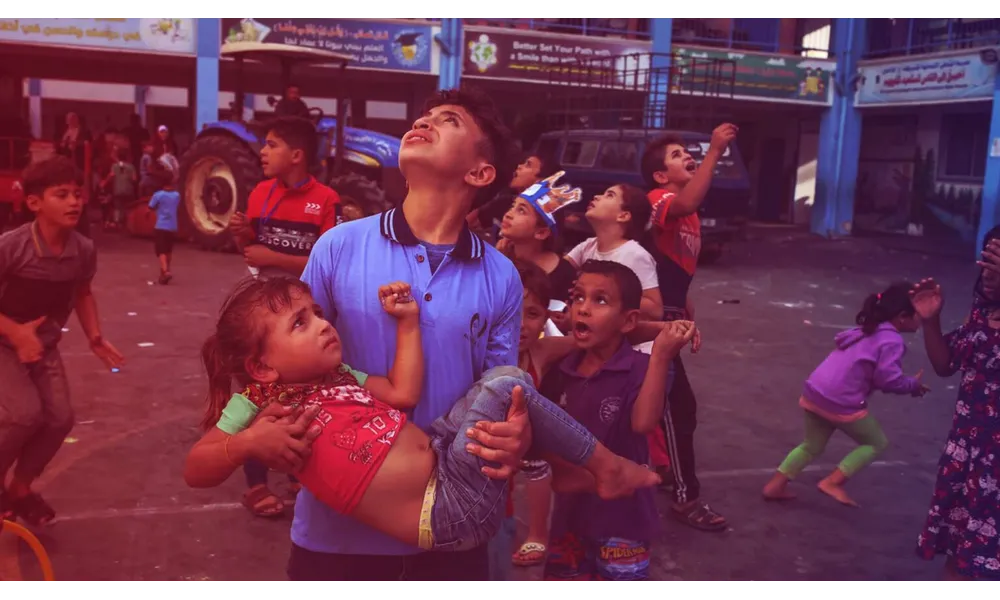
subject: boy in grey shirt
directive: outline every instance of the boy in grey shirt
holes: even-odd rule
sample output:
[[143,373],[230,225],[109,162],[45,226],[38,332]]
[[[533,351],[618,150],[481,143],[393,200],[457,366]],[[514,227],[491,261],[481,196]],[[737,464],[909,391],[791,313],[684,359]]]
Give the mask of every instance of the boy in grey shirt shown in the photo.
[[31,526],[45,525],[55,517],[55,511],[30,487],[58,451],[74,423],[64,368],[57,346],[64,325],[74,308],[94,354],[113,370],[123,364],[123,355],[102,337],[91,281],[96,272],[96,253],[93,242],[75,231],[84,208],[80,186],[80,175],[73,162],[61,156],[34,164],[25,171],[23,185],[26,202],[36,220],[0,236],[0,409],[0,485],[16,462],[10,484],[0,491],[0,516],[20,518]]

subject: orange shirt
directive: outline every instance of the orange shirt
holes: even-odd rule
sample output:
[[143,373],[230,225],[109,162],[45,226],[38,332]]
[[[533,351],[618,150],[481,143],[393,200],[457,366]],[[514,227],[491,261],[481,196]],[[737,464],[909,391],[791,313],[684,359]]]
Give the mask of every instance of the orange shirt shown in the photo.
[[701,234],[700,219],[696,213],[680,217],[669,217],[670,204],[677,198],[675,194],[659,187],[650,191],[647,196],[653,208],[652,223],[654,227],[653,239],[656,252],[658,278],[664,305],[680,308],[685,307],[688,289],[695,272],[701,247]]

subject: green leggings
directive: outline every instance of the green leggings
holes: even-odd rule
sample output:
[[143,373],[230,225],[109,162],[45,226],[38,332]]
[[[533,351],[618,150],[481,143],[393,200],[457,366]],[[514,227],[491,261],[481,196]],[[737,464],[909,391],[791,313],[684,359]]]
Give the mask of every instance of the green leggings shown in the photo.
[[790,479],[794,479],[809,463],[822,454],[832,434],[839,429],[860,444],[841,461],[839,468],[846,476],[851,477],[874,460],[876,456],[887,448],[888,441],[882,429],[874,417],[870,415],[851,423],[838,423],[832,422],[806,409],[805,414],[805,441],[789,453],[777,470]]

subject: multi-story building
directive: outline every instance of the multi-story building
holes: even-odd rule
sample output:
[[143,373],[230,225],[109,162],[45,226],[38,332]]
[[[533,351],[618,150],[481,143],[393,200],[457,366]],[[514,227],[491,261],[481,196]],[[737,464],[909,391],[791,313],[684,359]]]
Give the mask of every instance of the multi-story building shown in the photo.
[[[269,42],[320,46],[350,54],[354,60],[346,80],[352,124],[400,135],[421,109],[421,101],[430,91],[469,82],[489,90],[526,145],[545,129],[545,114],[551,110],[551,67],[572,60],[643,53],[731,60],[734,67],[728,92],[708,97],[671,92],[663,127],[705,131],[721,119],[741,125],[739,144],[752,181],[751,216],[766,222],[808,223],[815,233],[840,236],[854,231],[903,232],[969,240],[997,221],[997,193],[1000,186],[1000,108],[997,104],[996,45],[1000,43],[1000,19],[653,19],[613,19],[42,19],[0,20],[0,107],[24,116],[35,136],[53,137],[65,111],[81,112],[94,128],[125,124],[129,113],[138,112],[148,124],[167,123],[181,135],[193,135],[201,123],[229,114],[236,70],[219,54],[222,43],[248,35]],[[339,94],[327,69],[305,68],[295,76],[308,103],[333,113]],[[278,72],[262,65],[248,69],[246,112],[268,113],[267,95],[278,95]]]

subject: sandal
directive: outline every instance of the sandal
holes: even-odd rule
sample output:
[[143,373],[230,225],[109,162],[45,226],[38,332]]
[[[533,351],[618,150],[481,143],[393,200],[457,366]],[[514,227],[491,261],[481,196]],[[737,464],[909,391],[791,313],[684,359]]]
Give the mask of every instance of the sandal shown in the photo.
[[530,567],[540,565],[545,559],[547,549],[544,544],[533,542],[525,542],[512,556],[512,562],[515,566],[526,567]]
[[680,522],[692,527],[703,531],[716,532],[723,531],[728,528],[728,522],[720,515],[711,509],[706,503],[699,501],[695,501],[687,509],[679,508],[675,505],[671,507],[671,512],[673,517]]
[[8,508],[16,516],[32,527],[40,527],[50,523],[56,518],[56,513],[48,503],[37,493],[31,492],[26,495],[11,500],[8,496],[7,504]]
[[276,518],[284,515],[285,506],[281,500],[263,483],[246,491],[243,497],[242,504],[255,516],[263,518]]

